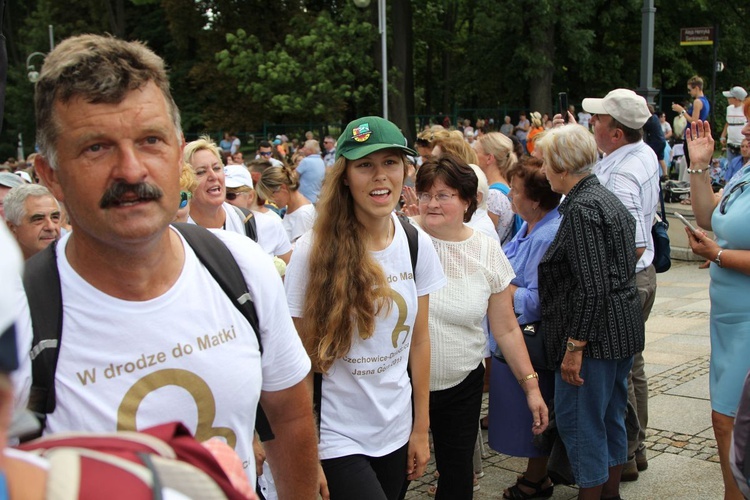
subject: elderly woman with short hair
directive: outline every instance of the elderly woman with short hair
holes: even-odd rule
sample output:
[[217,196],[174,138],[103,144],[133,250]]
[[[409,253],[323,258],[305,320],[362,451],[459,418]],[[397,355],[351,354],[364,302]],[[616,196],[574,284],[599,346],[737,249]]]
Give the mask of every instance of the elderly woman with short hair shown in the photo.
[[562,218],[558,232],[539,265],[539,290],[548,361],[556,366],[554,405],[559,433],[567,450],[574,476],[579,487],[579,499],[619,499],[619,486],[622,467],[627,459],[627,436],[624,422],[628,395],[627,378],[635,353],[643,350],[645,341],[640,301],[635,284],[636,255],[634,245],[635,220],[616,196],[602,186],[591,172],[598,157],[595,139],[583,126],[573,124],[550,130],[535,143],[542,157],[544,171],[553,191],[566,195],[559,208]]

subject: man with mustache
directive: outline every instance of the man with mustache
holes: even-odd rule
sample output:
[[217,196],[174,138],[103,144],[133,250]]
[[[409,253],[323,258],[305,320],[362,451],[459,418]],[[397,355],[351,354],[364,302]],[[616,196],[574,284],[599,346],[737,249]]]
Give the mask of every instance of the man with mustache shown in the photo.
[[[184,422],[200,441],[216,437],[234,447],[252,484],[256,475],[252,444],[256,407],[260,399],[276,438],[266,443],[267,458],[272,462],[280,498],[313,498],[317,489],[317,456],[311,397],[304,381],[311,365],[292,323],[279,277],[271,260],[256,243],[243,236],[220,230],[215,236],[232,252],[250,292],[240,298],[252,300],[259,320],[261,345],[249,324],[179,232],[170,226],[180,205],[180,173],[183,142],[179,112],[172,98],[163,60],[140,43],[85,34],[65,41],[48,54],[36,87],[35,106],[40,157],[36,158],[35,169],[58,200],[66,204],[73,230],[59,241],[55,248],[63,301],[62,332],[54,383],[56,408],[47,415],[45,433],[74,430],[96,432],[138,429],[175,420]],[[32,346],[28,311],[22,311],[19,331],[33,357],[52,347],[41,342]],[[27,396],[30,374],[17,378],[22,401]]]

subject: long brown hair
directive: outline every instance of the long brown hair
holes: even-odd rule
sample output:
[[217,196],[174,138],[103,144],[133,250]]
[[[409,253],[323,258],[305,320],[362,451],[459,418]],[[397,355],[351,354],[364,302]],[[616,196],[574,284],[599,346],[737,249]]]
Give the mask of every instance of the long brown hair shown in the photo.
[[[377,316],[389,309],[392,303],[390,296],[391,291],[382,267],[371,255],[367,247],[369,236],[365,228],[355,216],[354,201],[349,188],[345,183],[347,159],[340,156],[328,172],[317,203],[317,217],[313,227],[313,242],[308,265],[309,275],[300,334],[316,371],[326,372],[336,360],[346,355],[351,347],[355,326],[362,340],[373,336]],[[401,161],[406,165],[405,157]]]

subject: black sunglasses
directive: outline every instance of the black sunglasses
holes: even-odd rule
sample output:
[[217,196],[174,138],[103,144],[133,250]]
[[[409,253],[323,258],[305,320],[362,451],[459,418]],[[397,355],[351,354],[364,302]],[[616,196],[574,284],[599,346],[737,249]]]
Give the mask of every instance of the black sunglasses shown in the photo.
[[227,192],[226,195],[226,199],[232,201],[233,201],[238,197],[239,193]]

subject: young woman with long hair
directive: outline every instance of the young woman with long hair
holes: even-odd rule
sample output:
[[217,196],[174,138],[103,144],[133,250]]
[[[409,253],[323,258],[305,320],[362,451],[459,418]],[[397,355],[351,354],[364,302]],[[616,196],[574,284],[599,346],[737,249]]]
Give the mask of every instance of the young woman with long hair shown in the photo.
[[430,343],[428,331],[429,294],[443,286],[446,281],[433,246],[425,234],[415,230],[418,243],[417,260],[413,267],[406,229],[393,212],[401,195],[406,169],[405,154],[415,154],[395,125],[379,117],[363,117],[349,124],[339,139],[335,164],[329,169],[317,205],[317,216],[313,229],[298,240],[285,280],[290,310],[313,363],[319,414],[321,467],[332,499],[397,499],[408,481],[423,475],[428,458]]

